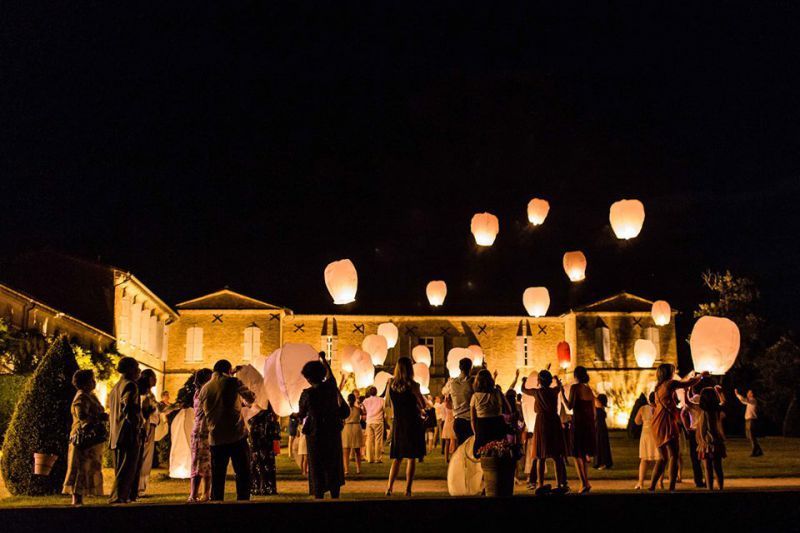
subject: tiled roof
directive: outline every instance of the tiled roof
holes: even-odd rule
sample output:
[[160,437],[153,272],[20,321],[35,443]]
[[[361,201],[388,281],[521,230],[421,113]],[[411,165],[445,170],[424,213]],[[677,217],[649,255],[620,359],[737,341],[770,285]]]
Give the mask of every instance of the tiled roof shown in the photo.
[[180,310],[215,310],[222,309],[245,310],[279,310],[281,307],[249,297],[226,288],[216,292],[190,300],[177,304],[176,307]]

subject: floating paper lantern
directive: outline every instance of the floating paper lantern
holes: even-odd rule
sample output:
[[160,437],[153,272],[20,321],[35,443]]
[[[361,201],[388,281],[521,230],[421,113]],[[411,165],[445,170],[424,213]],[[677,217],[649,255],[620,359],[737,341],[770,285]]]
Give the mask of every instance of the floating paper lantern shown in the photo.
[[563,259],[563,266],[566,273],[571,281],[575,282],[584,280],[587,263],[585,255],[580,251],[572,251],[564,254]]
[[340,361],[340,365],[342,372],[348,373],[352,373],[354,370],[352,364],[352,355],[355,350],[358,349],[356,346],[348,345],[344,345],[339,351]]
[[690,348],[695,369],[698,373],[706,371],[719,375],[724,374],[734,365],[740,346],[740,333],[736,324],[727,318],[708,316],[703,316],[695,324],[690,337]]
[[671,308],[668,302],[661,300],[653,302],[651,313],[654,323],[658,326],[663,326],[669,324],[671,320]]
[[[535,401],[533,397],[523,393],[521,403],[523,419],[525,422],[527,432],[533,432],[533,428],[535,427],[536,414],[535,409]],[[538,371],[532,371],[529,375],[525,383],[525,388],[532,388],[537,386],[538,375]],[[521,379],[520,381],[520,393],[521,391]]]
[[358,280],[357,272],[353,263],[348,259],[343,259],[329,264],[324,271],[324,277],[326,285],[335,303],[339,305],[354,302],[356,296]]
[[353,364],[356,387],[360,389],[371,386],[374,382],[375,375],[375,371],[370,354],[365,351],[356,349],[352,355],[351,359]]
[[638,236],[642,228],[645,217],[644,206],[639,200],[631,200],[623,199],[612,204],[610,211],[609,218],[613,231],[619,239],[627,240]]
[[451,377],[458,377],[460,374],[459,363],[462,359],[467,358],[473,361],[474,366],[475,354],[474,352],[466,348],[454,347],[448,353],[446,366]]
[[634,349],[634,353],[637,364],[640,368],[652,368],[656,358],[657,352],[656,347],[652,341],[647,339],[639,339],[635,341]]
[[548,289],[545,287],[528,287],[523,294],[523,304],[529,316],[536,317],[540,317],[545,316],[550,304],[550,298]]
[[456,362],[451,361],[447,361],[446,366],[450,378],[455,378],[460,375],[460,371],[457,360]]
[[414,379],[420,386],[420,392],[423,394],[429,394],[430,392],[429,386],[430,380],[430,371],[428,366],[424,364],[420,363],[413,364]]
[[467,349],[470,353],[471,358],[474,366],[482,366],[484,358],[484,354],[481,346],[477,345],[470,345]]
[[432,363],[432,359],[430,351],[428,347],[423,345],[418,345],[412,349],[411,355],[414,362],[419,364],[423,364],[429,367]]
[[471,231],[474,236],[477,245],[482,246],[491,246],[494,242],[499,231],[499,221],[497,217],[490,213],[481,213],[473,215],[471,222]]
[[375,386],[377,391],[377,396],[383,395],[389,380],[393,377],[391,373],[384,371],[382,371],[375,374],[373,386]]
[[191,477],[192,454],[191,449],[191,435],[194,424],[194,412],[193,408],[184,408],[179,411],[174,418],[171,425],[171,441],[169,461],[169,477],[175,479],[187,479]]
[[557,346],[557,357],[559,364],[560,368],[565,369],[569,368],[571,364],[571,351],[569,343],[565,341],[560,341]]
[[362,342],[362,349],[369,354],[373,365],[378,366],[383,365],[384,362],[388,354],[388,346],[387,339],[380,335],[367,335]]
[[549,212],[550,206],[548,201],[534,197],[528,204],[527,211],[529,223],[537,226],[542,224],[545,220]]
[[302,376],[301,370],[308,362],[319,361],[319,354],[310,344],[285,343],[283,347],[273,352],[267,359],[265,365],[264,380],[266,393],[270,403],[278,416],[285,417],[299,410],[299,399],[302,391],[310,386],[306,379]]
[[250,390],[256,395],[256,399],[255,403],[262,409],[267,407],[268,403],[263,374],[252,365],[248,364],[239,369],[236,373],[236,377]]
[[439,306],[443,305],[447,292],[446,282],[438,280],[429,282],[426,287],[426,295],[431,306]]
[[388,348],[390,349],[395,347],[397,343],[399,332],[397,326],[390,322],[379,324],[377,331],[377,334],[384,337],[386,339]]

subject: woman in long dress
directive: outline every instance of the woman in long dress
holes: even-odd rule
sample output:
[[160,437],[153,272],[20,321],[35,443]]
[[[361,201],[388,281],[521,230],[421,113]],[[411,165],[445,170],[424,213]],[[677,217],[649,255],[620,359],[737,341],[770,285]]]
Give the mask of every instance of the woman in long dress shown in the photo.
[[533,430],[533,453],[536,460],[537,483],[536,494],[542,494],[550,491],[550,486],[544,484],[545,466],[545,460],[549,458],[554,460],[558,487],[552,492],[563,493],[570,491],[567,484],[565,460],[566,450],[561,420],[558,413],[559,395],[563,393],[563,387],[560,381],[556,377],[557,388],[550,388],[554,378],[548,370],[541,370],[537,376],[538,388],[526,388],[527,383],[523,380],[522,393],[534,397],[535,402],[534,407],[537,416]]
[[351,450],[354,451],[356,466],[356,473],[361,474],[361,449],[363,433],[361,428],[362,408],[357,404],[356,395],[352,393],[348,395],[347,401],[349,408],[349,415],[344,422],[344,428],[342,432],[342,441],[344,472],[346,476],[349,474],[349,461]]
[[307,362],[302,370],[302,374],[311,385],[302,392],[299,402],[299,417],[305,420],[303,427],[308,453],[308,468],[309,492],[315,499],[323,499],[326,492],[330,493],[332,499],[339,499],[340,488],[345,484],[341,435],[343,427],[343,420],[348,417],[350,411],[340,392],[326,359],[323,357],[318,361]]
[[638,481],[635,487],[636,490],[640,490],[644,485],[648,467],[655,464],[660,457],[654,434],[652,427],[652,421],[654,413],[655,393],[651,392],[648,398],[648,403],[640,407],[634,419],[635,424],[642,426],[640,437],[639,450],[639,456],[640,460]]
[[587,461],[596,454],[596,440],[595,399],[593,391],[589,386],[589,376],[585,367],[577,366],[574,371],[574,376],[577,382],[570,387],[569,396],[565,395],[562,388],[562,398],[566,407],[572,410],[571,430],[571,447],[570,454],[574,459],[576,469],[581,484],[580,493],[588,493],[591,489],[588,478]]
[[596,413],[596,452],[593,464],[594,468],[598,469],[613,468],[613,462],[608,429],[606,421],[607,416],[605,410],[608,404],[608,397],[604,394],[599,394],[596,399],[595,403]]
[[391,496],[394,483],[398,474],[401,461],[405,458],[407,462],[406,475],[406,496],[410,497],[415,470],[416,461],[423,459],[426,453],[425,432],[423,421],[423,415],[426,404],[421,394],[419,384],[413,380],[413,368],[410,357],[400,357],[397,362],[393,377],[387,386],[389,396],[393,411],[392,433],[390,451],[391,464],[386,495]]
[[669,490],[674,492],[677,479],[679,448],[679,410],[677,406],[675,392],[680,389],[686,389],[699,382],[702,376],[680,381],[674,380],[675,368],[673,364],[665,363],[659,366],[657,370],[657,384],[655,390],[655,408],[652,423],[655,438],[659,451],[659,457],[652,475],[649,490],[655,491],[657,483],[664,473],[665,465],[669,463]]
[[[103,496],[102,462],[105,442],[101,442],[83,449],[77,447],[70,441],[67,460],[68,468],[63,487],[63,493],[72,495],[72,505],[82,505],[84,495],[97,496]],[[93,370],[79,370],[73,375],[72,384],[78,390],[71,405],[72,425],[70,435],[70,440],[82,429],[86,429],[106,422],[108,417],[101,403],[93,392],[96,386]]]
[[249,432],[248,438],[250,446],[251,459],[250,463],[251,483],[250,494],[255,495],[277,495],[275,452],[275,443],[280,441],[280,424],[270,404],[266,408],[260,411],[248,420]]
[[[209,438],[209,431],[202,406],[199,399],[199,394],[204,385],[211,379],[212,369],[204,368],[197,371],[194,378],[195,391],[193,399],[194,423],[190,439],[191,447],[191,470],[189,502],[206,501],[210,500],[211,480],[211,458]],[[198,497],[201,481],[203,485],[203,497]]]

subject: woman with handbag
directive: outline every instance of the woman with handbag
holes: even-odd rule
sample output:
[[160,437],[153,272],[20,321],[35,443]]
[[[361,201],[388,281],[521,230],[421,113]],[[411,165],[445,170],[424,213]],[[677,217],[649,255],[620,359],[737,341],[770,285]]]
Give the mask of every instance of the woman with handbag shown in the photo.
[[73,376],[72,383],[77,390],[71,406],[73,422],[70,434],[70,442],[68,452],[68,468],[63,487],[63,493],[72,495],[72,505],[82,505],[84,495],[103,496],[102,464],[104,447],[108,434],[106,424],[108,417],[102,405],[94,393],[96,383],[93,370],[77,370]]

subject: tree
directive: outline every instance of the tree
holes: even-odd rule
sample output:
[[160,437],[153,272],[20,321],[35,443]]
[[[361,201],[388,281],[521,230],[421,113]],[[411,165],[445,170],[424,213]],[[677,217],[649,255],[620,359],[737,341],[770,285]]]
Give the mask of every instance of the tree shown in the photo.
[[764,405],[770,413],[787,413],[783,418],[782,429],[783,436],[800,436],[800,346],[791,338],[787,335],[783,335],[771,346],[767,349],[759,362],[761,381],[765,386],[761,396]]
[[[71,379],[78,366],[71,346],[65,338],[59,338],[54,341],[22,391],[4,440],[0,462],[0,469],[8,489],[13,495],[38,495],[59,493],[66,473],[68,441],[71,424],[70,408],[75,392]],[[58,458],[49,476],[33,475],[33,453],[56,454]]]
[[0,371],[11,374],[26,375],[33,372],[48,348],[49,344],[47,338],[38,331],[34,330],[26,331],[16,331],[9,327],[6,321],[0,319]]

